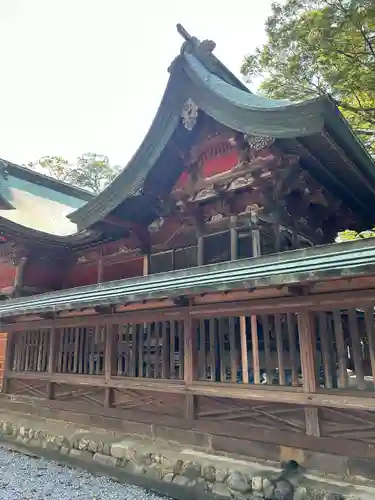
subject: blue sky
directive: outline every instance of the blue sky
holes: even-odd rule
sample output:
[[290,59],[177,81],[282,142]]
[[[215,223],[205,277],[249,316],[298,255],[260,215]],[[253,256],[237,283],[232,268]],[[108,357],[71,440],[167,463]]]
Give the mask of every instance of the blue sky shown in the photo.
[[2,49],[0,95],[0,157],[18,163],[25,163],[46,155],[61,155],[72,161],[80,154],[89,151],[108,155],[112,163],[125,164],[137,148],[148,128],[158,107],[168,77],[167,68],[179,51],[182,41],[174,26],[179,22],[192,34],[202,39],[211,38],[218,44],[215,53],[234,73],[238,74],[243,55],[264,42],[264,22],[270,11],[271,0],[238,0],[231,2],[204,0],[179,1],[175,0],[0,0],[0,41]]

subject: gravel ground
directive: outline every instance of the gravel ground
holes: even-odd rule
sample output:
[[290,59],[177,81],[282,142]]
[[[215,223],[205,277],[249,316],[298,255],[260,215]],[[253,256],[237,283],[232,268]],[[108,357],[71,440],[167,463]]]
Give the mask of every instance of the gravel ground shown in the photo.
[[26,456],[16,452],[9,451],[0,447],[0,500],[7,500],[75,500],[160,500],[162,497],[135,486],[122,484],[105,477],[95,476],[82,470],[71,468],[41,459]]

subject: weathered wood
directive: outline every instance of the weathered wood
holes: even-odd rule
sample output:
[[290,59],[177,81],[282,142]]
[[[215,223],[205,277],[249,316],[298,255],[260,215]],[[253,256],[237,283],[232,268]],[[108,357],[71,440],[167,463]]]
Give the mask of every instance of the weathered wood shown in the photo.
[[312,317],[310,311],[300,311],[298,314],[298,325],[300,342],[301,352],[301,362],[303,378],[303,387],[305,392],[316,392],[318,386],[316,372],[316,365],[315,361],[316,345],[315,333],[312,322]]
[[260,384],[260,375],[259,352],[259,346],[258,333],[257,320],[257,316],[253,315],[250,317],[251,327],[252,348],[253,360],[253,368],[254,384]]
[[348,310],[349,323],[350,335],[352,341],[351,344],[353,356],[356,377],[357,383],[357,388],[360,390],[365,390],[366,386],[364,378],[364,374],[361,355],[360,348],[360,338],[359,334],[357,317],[357,313],[356,309],[352,308]]
[[305,418],[306,434],[309,435],[319,437],[320,437],[321,434],[320,429],[319,408],[310,407],[312,408],[305,408]]
[[244,384],[249,384],[248,356],[247,335],[246,323],[246,319],[243,315],[240,318],[240,328],[241,350],[242,372],[242,380]]
[[235,322],[235,318],[230,316],[229,321],[229,335],[230,349],[231,377],[231,381],[236,383],[237,379],[237,349],[236,345]]
[[271,361],[270,338],[269,322],[269,318],[268,315],[263,315],[262,317],[263,335],[264,344],[265,362],[266,380],[269,384],[272,378]]
[[278,363],[279,375],[279,384],[283,386],[286,385],[285,373],[284,354],[282,334],[281,321],[281,315],[276,313],[275,318],[275,328],[277,348]]
[[335,337],[337,354],[338,360],[338,388],[347,388],[347,354],[345,348],[345,344],[343,330],[342,326],[341,313],[340,309],[336,309],[333,311],[334,329]]
[[367,337],[368,343],[370,360],[371,364],[372,378],[375,386],[375,337],[374,314],[374,308],[372,307],[365,311],[365,320]]
[[[188,385],[192,384],[197,375],[196,364],[196,359],[195,338],[196,340],[195,330],[193,322],[189,317],[184,320],[184,382]],[[196,416],[196,395],[187,393],[185,397],[185,418],[189,420],[195,420]]]
[[226,367],[225,360],[226,358],[225,353],[224,332],[224,321],[221,317],[219,320],[218,318],[218,325],[219,345],[220,367],[220,381],[225,383],[226,379]]
[[288,333],[289,345],[290,361],[292,369],[292,386],[299,386],[299,366],[300,364],[299,359],[299,355],[296,349],[295,321],[295,317],[293,313],[287,313],[287,321]]
[[210,352],[210,379],[213,381],[217,380],[216,379],[216,346],[215,323],[216,319],[210,319],[209,322],[209,330]]
[[323,361],[324,372],[325,388],[329,389],[333,388],[333,375],[331,367],[330,356],[330,350],[331,348],[328,337],[327,318],[326,312],[322,311],[318,313],[319,327],[319,331],[321,346],[322,355]]

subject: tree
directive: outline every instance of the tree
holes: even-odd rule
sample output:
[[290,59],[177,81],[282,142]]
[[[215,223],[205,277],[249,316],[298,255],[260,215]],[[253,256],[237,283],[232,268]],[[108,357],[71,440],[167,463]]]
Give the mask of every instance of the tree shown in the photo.
[[372,230],[366,230],[359,233],[353,230],[346,230],[338,233],[335,239],[335,242],[339,243],[343,242],[352,241],[362,240],[360,239],[374,238],[375,236],[375,228],[370,229]]
[[44,171],[48,175],[61,181],[89,190],[96,194],[103,190],[121,171],[121,167],[117,165],[111,166],[107,156],[101,155],[94,153],[85,153],[77,159],[77,164],[71,164],[65,159],[59,156],[48,156],[40,158],[37,162],[30,162],[26,167],[36,170]]
[[269,96],[279,99],[301,100],[327,94],[333,98],[346,118],[374,155],[375,152],[375,0],[287,0],[283,5],[276,3],[272,5],[272,13],[266,22],[267,43],[252,54],[245,56],[241,69],[242,74],[250,81],[259,76],[263,79],[259,89]]

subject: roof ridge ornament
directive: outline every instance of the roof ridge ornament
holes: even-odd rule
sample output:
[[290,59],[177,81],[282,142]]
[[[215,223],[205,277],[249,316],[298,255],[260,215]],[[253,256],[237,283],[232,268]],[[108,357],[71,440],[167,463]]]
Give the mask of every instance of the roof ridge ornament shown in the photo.
[[199,109],[195,102],[190,98],[184,103],[184,104],[181,111],[181,116],[182,122],[185,128],[190,131],[193,130],[193,129],[196,124],[198,117],[198,109]]

